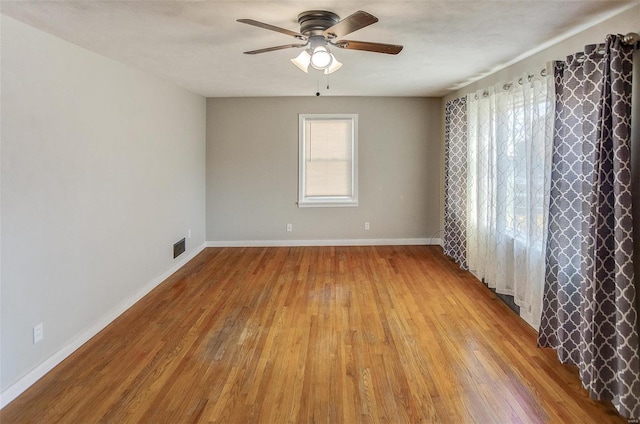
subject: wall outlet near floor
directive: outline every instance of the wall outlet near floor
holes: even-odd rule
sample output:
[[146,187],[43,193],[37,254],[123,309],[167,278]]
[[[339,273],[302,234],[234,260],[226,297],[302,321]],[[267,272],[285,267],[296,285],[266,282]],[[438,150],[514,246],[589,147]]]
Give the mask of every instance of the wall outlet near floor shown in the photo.
[[35,344],[39,342],[43,339],[44,335],[43,328],[43,323],[40,323],[33,327],[33,344]]
[[188,229],[187,234],[187,238],[191,238],[191,229]]
[[293,227],[292,224],[288,223],[286,227],[286,231],[288,232],[292,232],[293,231]]
[[369,222],[365,222],[364,225],[364,229],[366,230],[370,230],[370,224]]

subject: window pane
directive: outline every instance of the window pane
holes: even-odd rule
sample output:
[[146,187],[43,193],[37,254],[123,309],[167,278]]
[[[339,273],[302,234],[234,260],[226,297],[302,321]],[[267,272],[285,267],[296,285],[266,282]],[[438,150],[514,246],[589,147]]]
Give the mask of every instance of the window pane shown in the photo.
[[331,207],[350,206],[357,207],[358,203],[357,174],[357,158],[358,114],[299,114],[300,131],[299,148],[299,166],[298,207]]
[[306,196],[351,196],[352,192],[351,175],[351,161],[342,161],[317,160],[313,161],[307,161],[306,166]]
[[305,162],[306,172],[305,191],[307,196],[352,196],[352,123],[351,119],[312,120],[308,119],[305,123],[306,142],[305,147]]

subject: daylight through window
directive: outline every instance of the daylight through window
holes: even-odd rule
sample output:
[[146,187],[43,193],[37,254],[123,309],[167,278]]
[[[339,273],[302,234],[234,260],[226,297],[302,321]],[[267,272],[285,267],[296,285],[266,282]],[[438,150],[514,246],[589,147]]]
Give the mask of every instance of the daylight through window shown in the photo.
[[298,205],[303,207],[308,206],[357,206],[357,115],[352,114],[346,115],[315,115],[301,114],[299,123],[300,137],[299,193]]

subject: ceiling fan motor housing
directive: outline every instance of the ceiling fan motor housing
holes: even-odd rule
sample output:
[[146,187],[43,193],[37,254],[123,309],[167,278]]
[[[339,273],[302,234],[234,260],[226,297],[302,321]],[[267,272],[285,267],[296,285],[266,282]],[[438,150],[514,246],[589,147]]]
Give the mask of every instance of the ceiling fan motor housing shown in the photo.
[[298,15],[298,22],[300,25],[300,33],[308,37],[322,35],[325,30],[333,26],[339,22],[341,18],[336,14],[328,11],[318,10],[312,10],[310,11],[303,12]]

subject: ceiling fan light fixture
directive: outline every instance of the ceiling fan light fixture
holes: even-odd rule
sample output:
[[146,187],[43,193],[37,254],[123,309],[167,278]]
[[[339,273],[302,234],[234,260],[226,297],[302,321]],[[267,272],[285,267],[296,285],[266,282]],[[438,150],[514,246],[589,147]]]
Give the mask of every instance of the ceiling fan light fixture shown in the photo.
[[322,10],[309,10],[298,14],[299,32],[293,31],[251,19],[237,19],[238,22],[288,35],[305,43],[288,44],[247,51],[243,53],[252,55],[292,48],[305,48],[296,58],[290,61],[303,72],[308,73],[309,65],[327,75],[340,69],[342,65],[330,51],[328,46],[339,48],[397,55],[403,49],[402,45],[387,44],[383,43],[343,40],[344,36],[375,23],[378,22],[378,18],[364,11],[358,11],[343,19],[333,12]]
[[292,63],[301,70],[306,73],[308,73],[308,68],[311,61],[311,55],[306,51],[308,50],[303,50],[296,58],[292,59],[291,60]]
[[318,46],[313,49],[310,60],[311,66],[318,70],[324,70],[330,67],[332,63],[333,59],[333,55],[329,53],[326,47],[322,46]]
[[341,68],[343,64],[337,60],[333,54],[330,54],[332,59],[331,64],[324,70],[324,74],[327,75],[332,73],[340,69]]

